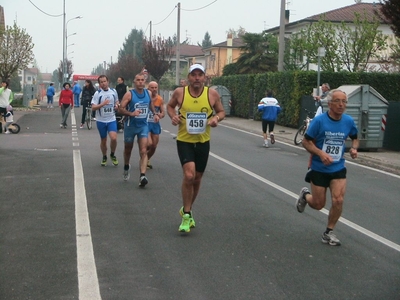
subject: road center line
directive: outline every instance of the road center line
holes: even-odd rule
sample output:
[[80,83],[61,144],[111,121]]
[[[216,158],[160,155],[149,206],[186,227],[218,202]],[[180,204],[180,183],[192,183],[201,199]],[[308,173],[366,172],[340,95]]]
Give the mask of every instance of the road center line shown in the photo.
[[[270,181],[244,168],[239,166],[234,163],[223,158],[211,152],[210,151],[210,156],[211,156],[241,171],[254,178],[259,180],[264,183],[296,199],[297,199],[298,195]],[[338,221],[361,233],[399,252],[400,252],[400,245],[397,244],[374,233],[346,219],[342,217]],[[327,215],[329,211],[323,208],[319,211]]]
[[82,163],[81,159],[80,150],[73,150],[74,177],[75,197],[75,209],[76,231],[77,257],[79,300],[100,300],[101,298],[96,267],[93,248],[87,204]]

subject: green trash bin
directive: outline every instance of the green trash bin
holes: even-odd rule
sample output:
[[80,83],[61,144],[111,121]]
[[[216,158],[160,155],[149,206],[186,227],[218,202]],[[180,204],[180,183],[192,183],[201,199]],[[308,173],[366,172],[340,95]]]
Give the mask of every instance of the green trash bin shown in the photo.
[[[364,85],[343,85],[337,88],[347,94],[348,98],[347,108],[345,113],[351,116],[354,120],[357,126],[359,132],[358,137],[360,141],[359,149],[364,150],[376,150],[383,147],[384,134],[385,132],[386,118],[389,104],[387,100],[371,86],[362,84]],[[346,149],[351,148],[351,142],[349,139],[346,143]],[[327,103],[323,103],[324,111],[328,111]]]

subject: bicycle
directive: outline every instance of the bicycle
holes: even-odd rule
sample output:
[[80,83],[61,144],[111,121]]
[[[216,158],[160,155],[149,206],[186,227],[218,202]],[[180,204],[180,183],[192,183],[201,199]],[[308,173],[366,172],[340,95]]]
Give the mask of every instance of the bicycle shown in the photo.
[[294,143],[295,145],[299,145],[303,142],[302,141],[312,119],[310,116],[313,114],[312,112],[306,109],[303,109],[307,112],[307,116],[303,123],[299,128],[294,138]]
[[90,105],[86,107],[86,112],[85,121],[86,125],[89,130],[92,129],[92,108]]
[[6,123],[4,119],[4,115],[2,114],[0,114],[1,122],[0,126],[1,124],[0,133],[2,133],[4,129],[4,131],[8,130],[10,132],[14,134],[18,134],[20,131],[20,127],[17,123],[13,122],[9,124],[7,128],[5,127]]

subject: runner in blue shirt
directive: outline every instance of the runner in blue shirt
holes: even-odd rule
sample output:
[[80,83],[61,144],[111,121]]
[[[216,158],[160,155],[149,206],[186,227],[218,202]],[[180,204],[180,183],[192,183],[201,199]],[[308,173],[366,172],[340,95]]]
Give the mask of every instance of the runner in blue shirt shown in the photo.
[[341,215],[346,187],[346,173],[345,160],[343,156],[345,151],[345,142],[348,136],[352,141],[352,145],[349,152],[353,159],[357,158],[357,150],[359,143],[357,136],[358,132],[354,120],[348,115],[344,114],[348,100],[346,94],[340,90],[333,90],[328,93],[327,99],[329,110],[313,119],[307,131],[303,140],[303,145],[307,151],[311,153],[311,158],[310,167],[305,180],[311,184],[311,194],[308,188],[303,187],[296,202],[298,212],[303,212],[307,204],[313,209],[320,210],[325,207],[326,201],[326,194],[328,187],[331,192],[332,205],[329,211],[327,229],[322,235],[322,242],[333,246],[337,246],[341,244],[339,240],[333,232],[334,227]]
[[126,182],[130,177],[130,159],[135,137],[137,137],[137,141],[140,155],[140,169],[139,186],[143,188],[148,184],[148,180],[146,176],[147,164],[148,159],[147,155],[148,137],[148,116],[150,111],[154,116],[154,122],[159,122],[160,117],[158,112],[155,111],[154,104],[151,100],[150,94],[145,87],[145,78],[143,73],[138,73],[134,79],[134,88],[124,94],[118,113],[126,116],[124,128],[124,169],[123,178]]

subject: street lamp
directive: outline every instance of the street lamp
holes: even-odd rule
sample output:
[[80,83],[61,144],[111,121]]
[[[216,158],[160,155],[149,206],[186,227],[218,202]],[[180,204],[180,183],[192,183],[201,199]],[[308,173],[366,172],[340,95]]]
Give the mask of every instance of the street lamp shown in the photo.
[[317,79],[317,96],[321,95],[320,94],[320,59],[325,56],[325,48],[323,47],[319,47],[318,50],[318,62]]
[[[77,34],[76,32],[71,34],[67,36],[66,37],[66,44],[68,44],[68,39],[69,37]],[[66,53],[68,51],[68,47],[72,45],[75,45],[73,44],[69,44],[71,45],[67,45],[66,48]]]
[[[67,39],[68,37],[67,32],[67,28],[68,24],[71,20],[80,19],[83,17],[79,16],[72,18],[67,21],[65,21],[66,14],[65,13],[65,0],[63,2],[63,12],[64,10],[63,17],[63,41],[63,62],[62,67],[63,79],[65,79],[67,74],[66,56],[67,50]],[[72,34],[70,35],[75,35],[76,33]]]

